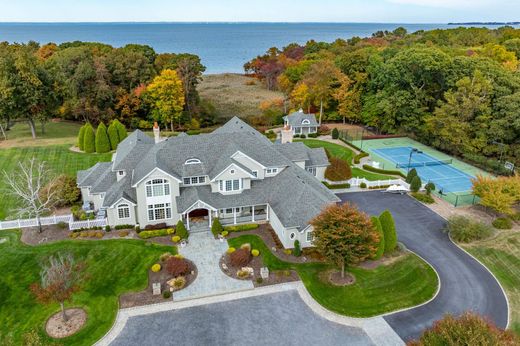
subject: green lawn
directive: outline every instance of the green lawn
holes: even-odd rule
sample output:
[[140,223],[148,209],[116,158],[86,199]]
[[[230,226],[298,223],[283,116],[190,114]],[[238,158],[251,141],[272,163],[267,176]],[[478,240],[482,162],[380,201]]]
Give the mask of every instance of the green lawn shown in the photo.
[[[313,139],[306,139],[302,140],[297,140],[303,142],[307,146],[311,148],[317,148],[322,147],[326,149],[332,157],[337,157],[346,161],[352,166],[352,160],[355,155],[353,151],[347,147],[343,146],[337,144],[319,140]],[[364,170],[356,167],[352,167],[352,176],[354,177],[365,178],[370,181],[393,179],[395,177],[369,172]]]
[[[51,138],[59,138],[76,137],[82,124],[78,122],[59,121],[61,122],[50,122],[46,123],[45,127],[45,131],[42,135],[41,127],[37,122],[36,127],[37,133],[37,137],[42,138],[50,139]],[[32,136],[30,128],[27,122],[19,122],[14,125],[10,130],[6,132],[8,139],[16,139],[23,138],[32,139]]]
[[3,173],[5,171],[9,174],[14,171],[19,161],[27,160],[35,156],[38,160],[47,162],[49,167],[57,174],[65,173],[75,177],[77,170],[87,169],[99,161],[110,161],[112,154],[87,154],[71,152],[69,149],[70,145],[54,145],[56,146],[12,148],[0,150],[0,190],[2,194],[0,201],[0,220],[4,219],[9,216],[14,216],[9,214],[9,209],[13,209],[17,206],[16,199],[5,193],[5,179]]
[[[126,292],[143,290],[147,285],[147,269],[158,260],[160,255],[165,252],[176,252],[176,247],[157,245],[138,240],[66,241],[31,247],[23,244],[19,241],[20,231],[0,231],[0,237],[8,237],[9,241],[0,245],[0,268],[2,268],[0,279],[0,299],[1,303],[0,314],[0,336],[4,337],[11,332],[16,344],[21,344],[21,335],[34,328],[44,338],[45,344],[80,345],[91,345],[105,334],[111,327],[115,319],[118,308],[118,296]],[[88,314],[88,321],[82,330],[75,335],[56,342],[45,335],[44,326],[47,318],[60,309],[58,305],[42,305],[36,301],[28,286],[39,280],[39,261],[57,252],[69,252],[74,254],[76,260],[84,262],[86,266],[86,275],[88,279],[80,292],[74,294],[73,301],[65,306],[75,306],[84,308]]]
[[229,245],[237,248],[244,243],[250,243],[252,247],[260,250],[264,263],[271,270],[277,270],[292,269],[297,270],[304,284],[314,299],[327,309],[345,315],[357,317],[367,317],[377,315],[420,304],[434,296],[438,286],[438,279],[433,269],[425,262],[415,255],[410,254],[393,264],[386,266],[381,266],[372,270],[367,270],[359,268],[352,268],[348,270],[356,276],[356,283],[350,286],[338,287],[325,282],[320,277],[320,273],[333,267],[329,265],[321,263],[293,264],[282,261],[273,255],[258,236],[250,235],[244,235],[239,237],[228,240]]
[[507,294],[510,306],[510,328],[520,335],[520,232],[504,232],[496,238],[479,242],[472,245],[465,245],[464,248],[481,261],[490,269],[500,282]]

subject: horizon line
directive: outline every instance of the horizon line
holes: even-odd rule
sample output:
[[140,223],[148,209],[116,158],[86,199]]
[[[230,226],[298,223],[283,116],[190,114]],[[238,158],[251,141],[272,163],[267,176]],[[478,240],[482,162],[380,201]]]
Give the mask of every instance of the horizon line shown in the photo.
[[[419,24],[424,25],[430,24],[435,25],[447,25],[451,22],[382,22],[360,21],[0,21],[0,24],[390,24],[415,25]],[[490,23],[491,21],[483,22],[480,23]],[[504,21],[499,23],[509,23]]]

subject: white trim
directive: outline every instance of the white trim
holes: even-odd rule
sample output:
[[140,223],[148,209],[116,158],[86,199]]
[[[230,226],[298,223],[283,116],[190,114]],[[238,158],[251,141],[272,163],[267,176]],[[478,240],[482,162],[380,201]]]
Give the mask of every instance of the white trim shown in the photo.
[[116,204],[120,203],[121,201],[125,201],[129,203],[133,206],[134,206],[135,208],[136,204],[123,197],[120,198],[107,208],[114,208]]
[[219,177],[225,173],[226,173],[227,170],[232,168],[241,170],[243,172],[249,176],[249,177],[254,179],[255,177],[250,173],[246,171],[240,167],[236,164],[234,163],[232,163],[228,166],[214,177],[210,182],[214,182],[218,180]]
[[212,206],[201,200],[198,200],[185,210],[180,213],[183,214],[188,213],[190,212],[197,209],[207,209],[213,211],[217,211],[217,209]]
[[233,160],[234,158],[237,154],[240,154],[254,162],[260,166],[265,169],[266,167],[259,162],[247,155],[240,151],[235,152],[232,156],[231,154],[231,157]]
[[200,164],[203,163],[199,160],[201,159],[196,158],[190,158],[186,160],[184,164],[187,165],[196,164]]
[[182,182],[181,180],[175,177],[161,169],[157,167],[156,167],[153,169],[142,178],[131,186],[135,188],[139,184],[146,179],[153,173],[157,171],[158,171],[175,180],[180,183]]

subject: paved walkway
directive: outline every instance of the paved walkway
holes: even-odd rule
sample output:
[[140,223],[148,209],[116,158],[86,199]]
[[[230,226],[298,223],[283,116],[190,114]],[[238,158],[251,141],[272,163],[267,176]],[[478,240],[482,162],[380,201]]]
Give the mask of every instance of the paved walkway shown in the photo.
[[248,280],[244,281],[231,278],[223,273],[219,267],[219,260],[228,248],[227,241],[222,242],[214,239],[213,235],[209,231],[205,232],[192,233],[189,238],[189,244],[184,248],[179,248],[179,252],[186,258],[194,262],[197,267],[198,273],[196,280],[187,288],[173,294],[173,300],[176,301],[228,293],[237,291],[253,289],[253,283]]

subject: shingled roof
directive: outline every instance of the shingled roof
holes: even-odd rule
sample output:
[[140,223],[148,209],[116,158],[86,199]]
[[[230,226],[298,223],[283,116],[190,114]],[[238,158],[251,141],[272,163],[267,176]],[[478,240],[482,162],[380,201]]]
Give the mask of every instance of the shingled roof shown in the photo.
[[[315,115],[313,114],[307,114],[300,110],[301,111],[294,112],[282,118],[288,122],[291,127],[312,126],[318,126]],[[302,124],[304,120],[308,120],[310,124]]]

